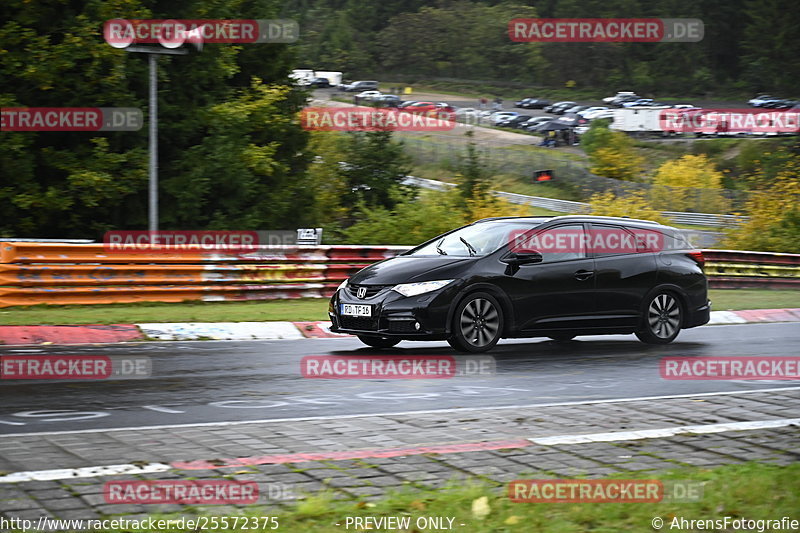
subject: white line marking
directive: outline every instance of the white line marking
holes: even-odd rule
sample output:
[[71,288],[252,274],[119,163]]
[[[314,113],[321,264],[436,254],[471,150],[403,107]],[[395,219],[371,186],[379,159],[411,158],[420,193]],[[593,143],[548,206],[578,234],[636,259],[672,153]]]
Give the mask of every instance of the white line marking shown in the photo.
[[[599,433],[580,435],[566,435],[536,438],[527,438],[531,443],[542,445],[576,444],[595,442],[607,442],[671,437],[680,434],[702,434],[784,427],[792,425],[800,425],[800,418],[716,424],[696,425],[633,431]],[[17,472],[0,477],[0,483],[14,483],[44,480],[57,480],[130,474],[160,473],[171,470],[173,466],[163,463],[153,463],[143,466],[128,464],[49,470]]]
[[687,434],[691,433],[702,434],[784,427],[792,425],[800,425],[800,418],[793,419],[782,419],[715,424],[682,426],[669,428],[651,429],[631,431],[586,434],[582,435],[568,435],[534,438],[528,438],[532,443],[543,445],[575,444],[597,442],[609,442],[671,437],[680,434]]
[[139,466],[131,464],[126,464],[102,466],[86,467],[70,469],[61,469],[34,471],[17,472],[0,477],[0,483],[16,483],[30,481],[58,480],[91,477],[96,477],[113,475],[136,474],[158,473],[167,471],[173,468],[170,465],[162,463],[153,463],[143,466]]
[[285,422],[346,419],[388,416],[401,416],[419,414],[429,414],[470,412],[490,410],[499,410],[599,404],[654,400],[718,396],[787,391],[793,390],[800,391],[800,386],[758,389],[743,391],[731,391],[643,397],[565,402],[472,408],[474,407],[411,411],[342,415],[291,418],[214,422],[114,428],[101,428],[81,430],[6,434],[0,434],[0,438],[7,437],[42,436],[108,432],[121,431],[135,431],[178,428],[201,427],[222,427],[252,424],[261,424]]

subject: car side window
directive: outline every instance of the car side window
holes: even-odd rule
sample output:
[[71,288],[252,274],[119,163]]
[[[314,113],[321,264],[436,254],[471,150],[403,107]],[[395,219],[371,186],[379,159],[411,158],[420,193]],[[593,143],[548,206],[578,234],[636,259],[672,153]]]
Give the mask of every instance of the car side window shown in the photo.
[[583,224],[570,224],[554,227],[531,235],[528,242],[519,251],[538,251],[543,257],[542,263],[551,263],[576,259],[586,258],[586,236]]

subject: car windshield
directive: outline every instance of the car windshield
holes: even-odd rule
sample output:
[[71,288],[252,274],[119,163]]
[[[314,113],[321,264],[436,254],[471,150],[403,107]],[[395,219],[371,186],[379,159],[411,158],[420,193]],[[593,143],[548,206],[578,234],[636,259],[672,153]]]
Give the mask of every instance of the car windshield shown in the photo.
[[538,221],[530,219],[516,221],[512,220],[500,220],[477,223],[459,229],[446,235],[440,236],[408,254],[416,256],[432,256],[445,255],[458,257],[483,256],[490,254],[513,240],[514,236],[536,227],[545,220]]

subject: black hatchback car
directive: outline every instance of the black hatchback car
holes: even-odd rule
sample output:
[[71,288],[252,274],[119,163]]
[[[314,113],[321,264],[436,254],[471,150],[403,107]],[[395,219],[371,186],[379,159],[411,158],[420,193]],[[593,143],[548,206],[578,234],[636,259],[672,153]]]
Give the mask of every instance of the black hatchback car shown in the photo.
[[573,215],[556,217],[507,217],[487,219],[445,233],[398,256],[370,265],[343,282],[330,300],[331,331],[354,334],[367,345],[380,348],[392,347],[402,340],[445,340],[458,351],[479,352],[490,350],[501,338],[546,337],[563,342],[580,335],[635,333],[644,343],[665,344],[674,341],[680,330],[708,323],[711,309],[701,251],[693,249],[677,229],[654,222],[624,218]]

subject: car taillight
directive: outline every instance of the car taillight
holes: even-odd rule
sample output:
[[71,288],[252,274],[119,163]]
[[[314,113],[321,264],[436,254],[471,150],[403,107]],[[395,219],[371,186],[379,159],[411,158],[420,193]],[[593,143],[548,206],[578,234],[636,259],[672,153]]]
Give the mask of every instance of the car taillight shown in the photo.
[[702,251],[698,250],[694,250],[687,253],[686,255],[692,259],[701,267],[704,267],[705,261]]

